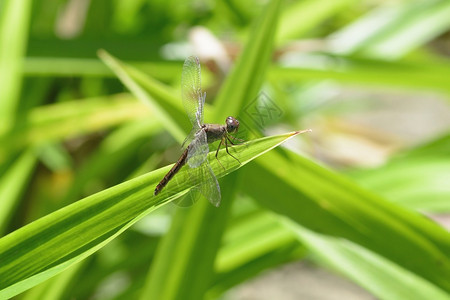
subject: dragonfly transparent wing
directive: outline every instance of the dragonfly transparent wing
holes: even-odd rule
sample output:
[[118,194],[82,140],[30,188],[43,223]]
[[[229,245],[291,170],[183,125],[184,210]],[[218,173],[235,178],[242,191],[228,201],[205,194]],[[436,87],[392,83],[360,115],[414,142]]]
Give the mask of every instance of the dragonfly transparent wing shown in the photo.
[[[207,155],[209,151],[209,147],[207,143],[207,136],[205,131],[200,129],[198,130],[194,127],[186,139],[183,144],[189,143],[188,148],[188,154],[186,160],[186,166],[188,174],[188,180],[191,186],[195,186],[202,182],[203,178],[202,164],[204,164],[207,159]],[[178,200],[174,201],[175,204],[182,207],[186,207],[190,206],[196,202],[199,197],[198,192],[200,192],[198,188],[194,188],[186,195]]]
[[188,207],[192,205],[197,202],[201,194],[212,204],[217,207],[220,205],[221,200],[221,196],[220,187],[218,182],[207,160],[202,165],[196,168],[188,168],[189,180],[191,185],[194,186],[189,193],[178,199],[173,202],[180,207]]
[[187,164],[189,175],[188,179],[194,187],[189,194],[181,200],[176,202],[177,205],[182,206],[191,206],[198,198],[198,191],[215,206],[219,206],[221,200],[220,187],[207,159],[207,155],[209,151],[209,147],[207,143],[207,136],[204,130],[197,131],[193,140],[188,147]]
[[187,58],[183,66],[181,82],[182,97],[183,105],[190,121],[193,125],[193,129],[184,142],[183,145],[189,144],[186,162],[189,174],[189,179],[194,187],[190,193],[180,201],[175,202],[181,206],[188,206],[194,203],[198,198],[198,191],[202,194],[215,206],[219,206],[221,200],[220,189],[218,182],[207,160],[207,155],[209,151],[206,132],[201,129],[203,122],[203,110],[206,94],[201,91],[201,70],[199,60],[197,57],[192,56]]
[[181,80],[182,102],[189,119],[192,124],[194,129],[199,129],[203,123],[203,108],[206,95],[205,93],[202,93],[201,86],[201,70],[199,60],[196,56],[191,56],[185,60],[183,67]]
[[183,142],[181,147],[184,149],[184,147],[190,144],[194,139],[198,130],[197,128],[192,128],[192,129],[188,135]]
[[200,130],[195,133],[195,136],[191,142],[188,147],[189,148],[186,160],[187,160],[187,165],[191,168],[196,168],[200,166],[200,165],[206,161],[207,155],[209,151],[209,147],[207,141],[207,136],[205,130]]
[[211,168],[207,160],[199,167],[197,172],[202,179],[201,183],[193,189],[198,189],[201,194],[210,201],[213,205],[217,207],[220,205],[221,199],[220,187],[218,181]]

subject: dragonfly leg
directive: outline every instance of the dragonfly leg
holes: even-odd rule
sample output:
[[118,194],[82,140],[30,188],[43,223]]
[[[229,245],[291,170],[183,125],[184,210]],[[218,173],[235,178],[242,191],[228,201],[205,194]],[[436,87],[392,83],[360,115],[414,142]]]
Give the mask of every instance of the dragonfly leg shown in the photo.
[[228,137],[224,139],[225,141],[226,152],[232,157],[239,162],[240,165],[242,163],[238,160],[240,159],[238,159],[229,152],[228,147],[227,139],[228,138],[229,140],[228,136],[226,136]]
[[[228,134],[227,137],[227,138],[233,146],[234,145],[239,145],[241,144],[246,141],[244,140],[243,140]],[[230,135],[233,139],[233,140],[237,140],[241,142],[243,142],[241,143],[235,143],[230,139]]]
[[235,143],[233,143],[233,142],[227,134],[227,137],[226,137],[231,144],[231,145],[235,145]]
[[224,170],[225,170],[225,168],[222,164],[218,158],[218,153],[220,149],[220,145],[221,146],[223,142],[223,138],[220,142],[216,152],[215,157]]

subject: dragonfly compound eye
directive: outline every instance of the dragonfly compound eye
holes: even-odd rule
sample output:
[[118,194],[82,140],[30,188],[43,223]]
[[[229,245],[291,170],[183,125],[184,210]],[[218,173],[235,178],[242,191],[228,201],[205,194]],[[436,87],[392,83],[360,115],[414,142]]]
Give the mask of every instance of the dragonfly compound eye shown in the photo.
[[236,132],[239,126],[239,121],[233,117],[229,116],[231,117],[227,117],[226,121],[227,131],[229,133]]

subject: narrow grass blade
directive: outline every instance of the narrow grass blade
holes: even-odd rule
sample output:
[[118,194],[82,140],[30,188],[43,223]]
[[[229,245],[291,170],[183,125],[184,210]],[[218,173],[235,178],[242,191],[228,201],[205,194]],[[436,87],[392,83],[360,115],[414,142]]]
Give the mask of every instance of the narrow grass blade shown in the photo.
[[357,182],[371,190],[375,191],[394,202],[411,209],[430,212],[450,212],[450,187],[447,180],[448,173],[450,169],[450,162],[447,156],[430,156],[421,158],[395,160],[382,167],[375,169],[354,171],[349,174]]
[[[80,196],[87,195],[82,193],[87,184],[91,181],[105,178],[109,174],[124,173],[124,167],[136,153],[138,146],[142,145],[142,140],[148,140],[154,135],[162,130],[161,124],[151,117],[137,121],[128,123],[117,129],[106,137],[99,146],[76,171],[76,175],[64,198],[61,202],[67,204],[77,200]],[[114,160],[114,164],[110,163]]]
[[292,153],[285,151],[281,154],[271,153],[263,160],[259,160],[247,169],[247,183],[243,188],[264,206],[295,221],[309,229],[330,235],[346,238],[381,255],[434,284],[443,290],[450,291],[450,283],[447,279],[450,275],[450,233],[430,220],[414,212],[406,210],[386,201],[380,197],[361,188],[345,178],[329,171]]
[[400,58],[414,49],[449,29],[450,23],[448,16],[450,12],[450,5],[448,1],[444,0],[428,1],[403,2],[393,5],[384,4],[378,8],[373,10],[366,15],[347,27],[333,35],[331,41],[336,51],[340,53],[355,53],[367,56],[376,57],[386,60],[394,60]]
[[385,59],[396,59],[400,58],[409,52],[447,31],[450,26],[450,20],[448,17],[450,13],[450,3],[444,0],[438,1],[419,1],[413,4],[407,3],[403,4],[401,15],[397,17],[391,18],[391,23],[386,26],[364,47],[357,52],[374,57],[379,57]]
[[85,260],[74,265],[47,281],[35,287],[27,292],[22,299],[25,300],[45,300],[60,299],[64,299],[64,297],[72,297],[64,294],[68,291],[66,289],[71,285],[71,281],[76,277],[78,272],[85,266],[85,262],[89,260]]
[[285,229],[271,213],[265,211],[257,213],[247,214],[244,220],[234,220],[224,237],[223,242],[224,246],[220,250],[215,265],[216,272],[225,273],[237,268],[269,252],[276,250],[289,243],[295,240],[295,236],[290,231]]
[[138,70],[130,66],[125,64],[114,57],[104,50],[100,50],[98,54],[101,59],[109,66],[128,89],[139,99],[145,104],[149,106],[154,116],[158,118],[177,141],[181,143],[184,139],[191,126],[188,121],[180,104],[181,101],[175,96],[177,93],[161,83],[147,76]]
[[450,212],[450,187],[447,182],[448,170],[450,170],[450,162],[448,158],[448,153],[450,153],[450,135],[446,135],[437,139],[415,148],[399,154],[384,165],[374,169],[369,169],[353,170],[348,173],[355,181],[373,191],[377,192],[391,201],[412,209],[429,212]]
[[[279,222],[278,218],[271,213],[266,211],[253,209],[252,211],[244,215],[232,219],[222,242],[222,246],[218,254],[215,265],[216,276],[212,285],[207,294],[207,299],[217,299],[225,291],[255,276],[264,270],[297,260],[296,261],[307,255],[307,249],[302,246],[294,234]],[[243,199],[239,199],[239,205],[242,205]]]
[[0,13],[0,81],[2,86],[0,89],[0,119],[2,120],[0,124],[0,131],[5,128],[9,129],[13,124],[20,95],[21,82],[22,78],[22,58],[25,52],[29,26],[29,19],[32,1],[30,0],[7,0],[2,5],[3,10]]
[[[87,76],[110,77],[116,77],[115,73],[102,62],[96,59],[45,57],[27,57],[24,62],[23,70],[24,76],[43,77],[78,77]],[[147,73],[152,77],[162,81],[173,81],[174,78],[180,74],[180,62],[154,62],[126,61],[129,65]]]
[[20,199],[20,197],[25,190],[25,186],[34,168],[36,161],[35,155],[30,149],[21,154],[13,164],[4,172],[0,178],[0,237],[4,234],[9,221],[12,217]]
[[394,87],[409,90],[435,90],[450,93],[450,63],[438,65],[432,64],[411,63],[407,64],[394,62],[390,63],[374,60],[359,60],[343,57],[323,57],[329,63],[325,67],[321,64],[316,67],[307,66],[291,67],[276,67],[271,69],[269,73],[271,80],[291,82],[313,80],[333,80],[344,83],[357,84],[365,86],[377,86]]
[[134,98],[128,95],[111,96],[87,99],[80,101],[72,101],[34,108],[28,114],[16,127],[13,131],[0,131],[0,162],[4,161],[9,153],[24,147],[35,147],[49,141],[58,141],[84,133],[91,132],[110,127],[134,119],[151,116],[151,112]]
[[280,44],[291,39],[297,39],[301,37],[311,30],[318,26],[323,22],[324,22],[335,14],[347,9],[357,1],[353,0],[337,0],[332,2],[325,0],[309,0],[303,1],[293,2],[283,10],[283,13],[280,19],[280,25],[277,34],[277,43]]
[[263,17],[259,18],[253,25],[253,29],[242,53],[220,91],[214,103],[214,107],[215,111],[214,120],[222,122],[229,115],[239,116],[240,120],[248,126],[251,126],[253,122],[242,113],[243,108],[249,103],[254,100],[264,80],[267,68],[270,64],[273,46],[273,42],[276,31],[278,19],[278,13],[280,9],[280,1],[276,0],[270,2],[263,13]]
[[378,255],[350,242],[317,234],[302,227],[293,222],[283,218],[281,223],[284,223],[286,227],[296,234],[298,238],[314,255],[315,260],[324,265],[348,277],[352,280],[365,288],[375,296],[380,299],[409,299],[413,300],[430,299],[443,300],[448,299],[449,294],[440,289],[434,285],[413,273],[406,270]]

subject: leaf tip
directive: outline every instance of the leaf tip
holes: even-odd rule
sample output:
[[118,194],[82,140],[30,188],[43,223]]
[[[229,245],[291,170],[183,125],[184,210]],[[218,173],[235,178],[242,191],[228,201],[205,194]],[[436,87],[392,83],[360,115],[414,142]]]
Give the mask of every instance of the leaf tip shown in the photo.
[[105,60],[109,60],[107,59],[111,60],[113,57],[108,51],[102,48],[101,48],[97,50],[97,55],[100,59]]
[[310,129],[304,129],[306,130],[295,131],[291,133],[291,136],[293,136],[304,133],[308,132],[312,132],[312,130]]

